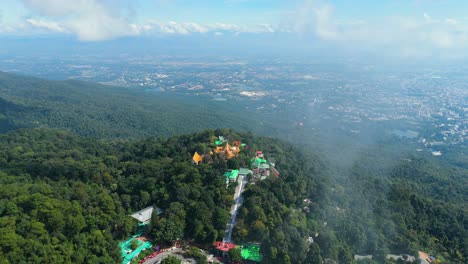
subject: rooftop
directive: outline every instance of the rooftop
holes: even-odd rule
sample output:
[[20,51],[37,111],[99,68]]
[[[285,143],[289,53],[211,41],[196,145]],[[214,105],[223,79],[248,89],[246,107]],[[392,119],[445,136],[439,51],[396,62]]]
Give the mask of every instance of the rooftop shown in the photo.
[[243,246],[241,250],[241,254],[242,258],[246,260],[250,260],[256,262],[261,262],[262,258],[262,256],[260,252],[260,246],[258,245],[246,245],[248,246]]
[[229,178],[231,179],[235,179],[233,180],[237,179],[237,178],[239,174],[239,170],[233,170],[230,172],[225,172],[225,174],[224,175]]
[[214,243],[214,246],[219,250],[227,252],[228,251],[233,248],[237,248],[237,245],[231,243],[223,242],[218,242],[218,241]]
[[252,174],[254,173],[250,170],[246,168],[240,168],[239,170],[239,174],[241,175],[245,175]]
[[[143,209],[139,211],[132,214],[131,216],[136,219],[140,222],[145,223],[149,223],[150,220],[153,212],[153,206],[149,206],[149,207]],[[162,211],[161,209],[157,208],[157,213],[158,215],[163,212]]]

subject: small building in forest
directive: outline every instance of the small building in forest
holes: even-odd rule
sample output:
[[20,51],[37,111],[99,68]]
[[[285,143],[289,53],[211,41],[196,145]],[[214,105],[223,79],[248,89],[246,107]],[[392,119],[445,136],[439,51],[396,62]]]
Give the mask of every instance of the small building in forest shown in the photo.
[[215,144],[219,146],[220,145],[222,145],[226,142],[228,141],[222,136],[218,136],[218,140],[215,141]]
[[[151,250],[153,245],[143,234],[145,233],[149,226],[154,210],[156,210],[158,216],[163,211],[159,208],[150,206],[131,214],[131,217],[138,220],[138,231],[128,239],[118,244],[120,249],[122,260],[122,264],[129,264],[134,258],[138,257],[141,252],[147,250]],[[137,247],[133,249],[133,245],[137,245]]]
[[253,174],[253,171],[246,168],[240,168],[239,171],[239,175],[247,176],[249,174]]
[[421,264],[427,264],[432,263],[435,259],[435,257],[431,256],[428,254],[424,252],[420,251],[418,251],[419,258],[421,262]]
[[250,162],[251,163],[251,167],[254,168],[259,168],[261,164],[267,164],[268,166],[268,161],[265,159],[257,156],[257,157],[252,158]]
[[236,146],[232,146],[228,143],[227,142],[225,146],[217,146],[214,151],[216,153],[223,155],[226,159],[230,159],[237,156],[239,154],[240,150],[240,148]]
[[199,152],[195,152],[192,158],[193,165],[194,164],[199,165],[203,160],[203,156],[199,154],[197,153]]
[[[145,224],[149,224],[150,221],[153,213],[154,207],[152,206],[150,206],[132,214],[131,213],[131,217],[132,217],[140,222],[140,224],[147,225]],[[156,208],[157,212],[157,216],[158,215],[162,213],[162,210],[159,208]]]
[[237,248],[237,245],[236,245],[232,243],[217,241],[213,243],[213,246],[218,250],[224,252],[228,252],[230,249]]
[[260,263],[261,262],[263,258],[260,252],[260,244],[251,244],[249,245],[245,245],[241,246],[241,256],[244,260],[254,262]]
[[239,174],[239,170],[230,170],[232,171],[225,172],[224,176],[225,176],[227,181],[235,182],[236,181]]

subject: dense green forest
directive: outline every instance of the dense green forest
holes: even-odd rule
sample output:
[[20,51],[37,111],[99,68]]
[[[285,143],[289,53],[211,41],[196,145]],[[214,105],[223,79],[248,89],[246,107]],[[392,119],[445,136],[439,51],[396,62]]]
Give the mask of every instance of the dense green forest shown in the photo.
[[[212,147],[213,137],[220,134],[246,142],[251,148],[238,157],[236,165],[247,165],[254,149],[262,149],[277,160],[277,167],[281,172],[281,178],[269,178],[247,188],[244,205],[240,213],[235,235],[238,242],[260,242],[265,263],[318,263],[311,261],[326,258],[336,259],[342,263],[352,263],[354,253],[374,254],[377,258],[387,253],[412,253],[419,249],[435,252],[441,263],[464,263],[466,242],[466,175],[428,164],[424,159],[414,157],[411,162],[404,162],[396,167],[387,178],[378,179],[363,168],[352,168],[353,174],[348,180],[353,182],[357,196],[345,187],[326,178],[330,172],[320,160],[304,154],[288,144],[275,140],[227,130],[213,130],[161,140],[149,139],[138,141],[101,141],[79,137],[67,132],[48,129],[26,129],[0,136],[1,189],[0,194],[0,246],[3,263],[109,263],[118,261],[117,242],[133,232],[136,224],[127,214],[150,205],[157,205],[166,211],[166,216],[155,219],[149,235],[161,243],[168,244],[180,237],[199,243],[208,244],[222,238],[232,197],[233,188],[226,189],[222,173],[233,164],[215,157],[212,164],[191,165],[190,154],[196,151],[204,153]],[[435,180],[430,184],[421,183],[417,175],[428,175]],[[437,197],[437,192],[448,193],[442,189],[452,186],[453,191],[442,197]],[[305,197],[311,199],[310,210],[303,210]],[[443,176],[452,173],[458,184]],[[313,237],[316,243],[308,244],[307,237]]]
[[[417,257],[417,250],[430,252],[437,257],[437,263],[465,263],[467,259],[467,195],[468,186],[467,171],[452,169],[447,165],[441,167],[431,164],[426,157],[414,157],[397,164],[386,174],[377,174],[357,164],[344,173],[345,177],[331,176],[337,171],[328,171],[324,177],[323,166],[313,166],[313,168],[321,168],[319,173],[307,174],[316,178],[314,188],[307,190],[311,186],[285,178],[285,182],[265,181],[257,185],[249,186],[245,194],[246,200],[240,214],[235,236],[242,241],[261,241],[266,263],[321,263],[320,259],[332,259],[342,263],[354,263],[354,254],[373,255],[374,262],[370,261],[365,263],[384,263],[386,254],[409,254]],[[304,192],[310,197],[310,202],[306,203],[301,202]],[[307,244],[304,237],[312,237],[316,243]],[[294,171],[301,171],[297,166]]]
[[[255,132],[283,133],[285,137],[301,143],[293,146],[280,140],[256,136],[251,133],[223,129],[203,130],[207,128],[232,127],[239,131],[251,130],[260,121],[248,110],[220,106],[218,102],[197,101],[174,95],[147,94],[140,91],[76,81],[55,82],[0,73],[0,133],[0,176],[0,263],[117,263],[120,257],[117,244],[135,231],[136,223],[127,215],[152,204],[165,210],[164,216],[154,218],[148,235],[162,244],[169,244],[177,237],[205,245],[222,238],[232,200],[233,186],[226,190],[223,175],[225,169],[248,165],[254,150],[261,149],[275,160],[281,175],[247,186],[234,234],[235,242],[260,242],[264,263],[320,263],[324,259],[332,259],[342,263],[354,263],[353,254],[373,254],[375,263],[383,263],[387,253],[416,255],[421,250],[436,256],[438,263],[467,263],[468,211],[468,173],[464,149],[455,149],[444,159],[437,159],[425,153],[405,152],[412,147],[404,140],[393,138],[379,138],[375,144],[360,148],[352,157],[347,155],[352,151],[337,153],[335,160],[327,160],[317,151],[311,153],[309,144],[316,138],[304,130],[282,130],[265,119]],[[245,142],[251,148],[229,163],[216,156],[211,164],[191,165],[190,158],[194,151],[206,153],[213,148],[213,137],[219,135]],[[339,149],[354,145],[344,140],[334,142]]]
[[[154,139],[133,142],[119,141],[105,142],[78,137],[68,132],[48,129],[26,129],[0,136],[1,153],[0,158],[1,177],[0,208],[0,251],[2,261],[6,263],[112,263],[118,261],[117,241],[129,236],[136,224],[127,214],[150,205],[156,205],[166,211],[164,217],[153,219],[153,227],[149,234],[162,244],[169,244],[177,238],[184,238],[199,243],[209,244],[223,237],[225,225],[229,216],[227,210],[231,207],[233,187],[226,189],[223,173],[231,165],[224,160],[215,156],[212,164],[191,165],[191,155],[194,151],[205,152],[214,144],[212,138],[221,133],[228,138],[241,140],[254,149],[259,148],[286,158],[284,176],[288,175],[288,161],[297,164],[298,154],[289,145],[268,138],[257,138],[250,134],[239,134],[226,130],[209,131],[162,140]],[[236,165],[247,165],[254,150],[239,155]],[[297,177],[301,184],[312,184],[313,178],[309,177],[306,183],[304,174],[291,171],[291,180]],[[291,199],[293,186],[284,185]],[[277,168],[283,168],[281,157]],[[288,201],[287,206],[294,204]]]
[[0,133],[18,128],[33,127],[45,127],[65,129],[80,135],[98,138],[143,138],[149,136],[169,136],[198,131],[209,128],[228,127],[238,130],[248,130],[253,119],[247,117],[254,116],[249,112],[234,105],[230,108],[222,107],[223,103],[199,96],[196,101],[191,98],[163,93],[153,93],[135,89],[107,86],[94,83],[79,81],[51,81],[0,72]]

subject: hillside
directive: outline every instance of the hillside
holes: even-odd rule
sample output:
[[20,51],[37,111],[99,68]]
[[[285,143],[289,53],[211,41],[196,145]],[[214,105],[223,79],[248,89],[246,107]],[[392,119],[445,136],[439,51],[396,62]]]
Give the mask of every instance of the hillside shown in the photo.
[[230,139],[241,140],[252,147],[235,159],[237,166],[247,165],[254,150],[260,148],[277,157],[279,169],[283,169],[284,179],[268,179],[277,186],[283,186],[285,192],[292,194],[292,188],[299,184],[309,186],[289,198],[286,208],[299,202],[304,193],[314,185],[312,177],[306,179],[305,168],[295,167],[288,169],[289,163],[302,164],[301,158],[290,145],[266,138],[261,138],[226,130],[213,130],[162,140],[150,139],[134,142],[104,142],[78,137],[67,132],[45,129],[27,129],[0,136],[0,147],[4,150],[0,154],[0,256],[3,263],[116,263],[119,259],[117,244],[133,232],[136,225],[128,215],[133,212],[154,204],[164,210],[167,216],[174,221],[158,222],[155,231],[150,231],[149,235],[158,238],[158,243],[171,243],[177,237],[208,245],[223,236],[234,187],[226,188],[223,172],[234,164],[215,157],[211,164],[191,165],[191,154],[196,151],[202,153],[213,146],[212,138],[219,133]]
[[[264,263],[319,263],[321,259],[338,260],[342,263],[353,263],[353,256],[372,254],[377,263],[383,263],[386,254],[415,254],[420,249],[437,257],[439,263],[465,263],[466,259],[468,184],[465,149],[454,149],[442,159],[433,157],[427,153],[414,151],[415,146],[404,139],[382,136],[363,146],[347,138],[339,138],[331,132],[332,142],[331,160],[322,157],[320,150],[311,147],[324,142],[309,130],[288,127],[279,119],[260,117],[236,102],[216,102],[206,98],[154,93],[77,81],[51,81],[0,73],[0,133],[0,157],[0,257],[11,263],[31,262],[48,263],[107,263],[119,260],[117,244],[134,232],[135,224],[127,215],[148,206],[155,205],[169,212],[173,221],[162,220],[156,224],[163,232],[148,232],[149,236],[164,244],[170,244],[175,237],[205,245],[222,238],[234,190],[232,185],[227,190],[223,176],[226,170],[248,165],[254,151],[260,149],[275,158],[282,177],[270,177],[255,184],[247,184],[233,235],[234,240],[243,243],[260,243]],[[215,148],[213,138],[220,135],[247,143],[251,148],[230,162],[216,158],[213,163],[194,166],[189,162],[195,151],[206,154]],[[205,128],[227,127],[279,136],[295,142],[294,146],[279,140],[255,136],[251,133],[223,129],[205,130]],[[310,237],[316,242],[310,245],[306,241]]]
[[196,98],[164,93],[147,92],[140,90],[107,86],[94,83],[78,81],[52,81],[0,72],[0,116],[1,132],[8,131],[18,128],[33,127],[44,127],[65,129],[80,135],[98,138],[143,138],[149,136],[168,136],[198,131],[208,128],[228,127],[240,130],[246,130],[252,127],[248,122],[258,122],[250,119],[251,113],[233,104],[226,105],[201,96]]
[[[162,244],[170,244],[176,237],[207,245],[223,237],[235,186],[226,187],[223,174],[227,169],[248,166],[250,158],[257,149],[262,149],[270,157],[275,157],[276,166],[281,173],[280,178],[272,177],[247,187],[244,204],[240,211],[234,235],[237,242],[259,242],[265,263],[315,263],[322,258],[336,259],[344,263],[353,263],[353,254],[373,254],[376,260],[388,253],[411,253],[421,249],[436,253],[440,263],[462,263],[465,258],[463,251],[466,228],[464,221],[466,197],[463,193],[466,185],[462,172],[452,172],[458,179],[460,187],[449,194],[444,191],[435,196],[430,194],[440,191],[438,184],[422,186],[413,175],[429,172],[435,180],[453,182],[423,160],[414,156],[414,162],[397,165],[389,178],[377,180],[377,176],[359,167],[353,168],[352,185],[331,182],[323,163],[311,156],[302,154],[291,145],[275,140],[227,130],[213,130],[161,140],[149,139],[138,141],[99,141],[76,136],[68,132],[46,129],[26,129],[0,136],[0,147],[4,150],[0,154],[0,255],[4,263],[34,262],[39,263],[110,263],[120,260],[117,243],[135,232],[136,223],[127,215],[151,205],[156,205],[167,213],[148,234]],[[214,148],[213,138],[221,134],[231,140],[240,140],[250,146],[231,162],[215,157],[211,161],[195,166],[191,164],[192,152],[207,153]],[[308,244],[306,238],[312,236],[316,243]]]

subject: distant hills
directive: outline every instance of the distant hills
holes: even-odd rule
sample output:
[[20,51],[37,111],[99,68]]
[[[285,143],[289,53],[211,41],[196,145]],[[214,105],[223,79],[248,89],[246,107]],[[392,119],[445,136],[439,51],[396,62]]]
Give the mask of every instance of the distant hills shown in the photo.
[[80,81],[52,81],[0,72],[0,116],[1,132],[27,127],[44,127],[65,129],[81,135],[99,138],[140,138],[150,136],[167,136],[197,131],[208,128],[227,127],[245,130],[252,126],[251,114],[233,104],[226,104],[222,102],[217,102],[205,97],[184,96],[165,93],[153,93],[140,90],[115,87]]
[[[115,243],[130,233],[132,224],[125,218],[129,213],[152,204],[167,208],[173,203],[182,203],[186,211],[199,216],[199,223],[192,222],[188,216],[184,236],[209,245],[224,230],[225,221],[211,223],[213,214],[225,215],[228,205],[223,204],[227,193],[221,175],[229,165],[222,162],[212,168],[191,166],[190,159],[192,152],[210,149],[213,137],[221,135],[248,142],[253,151],[260,149],[274,154],[281,167],[281,178],[268,180],[248,187],[233,236],[243,242],[260,241],[265,263],[321,263],[321,258],[337,260],[341,263],[354,263],[354,254],[372,254],[377,263],[383,263],[388,253],[417,255],[417,249],[435,255],[440,263],[466,263],[467,173],[464,149],[454,149],[442,159],[433,157],[428,153],[414,151],[413,144],[400,138],[382,135],[365,144],[353,141],[353,136],[345,138],[331,129],[327,130],[329,140],[324,140],[309,130],[291,126],[291,122],[273,114],[261,115],[247,107],[250,101],[235,101],[219,102],[203,96],[149,92],[142,90],[108,86],[83,81],[50,81],[0,72],[0,133],[15,131],[0,136],[0,225],[0,257],[15,263],[25,259],[20,249],[26,248],[28,261],[53,263],[108,263],[118,259]],[[293,142],[295,147],[275,139],[256,137],[251,133],[240,133],[225,129],[205,130],[222,127],[281,137]],[[317,158],[325,152],[313,146],[331,146],[324,160]],[[311,245],[304,243],[310,237],[316,242]],[[38,215],[34,208],[42,208]],[[69,242],[64,235],[74,238]],[[63,248],[54,245],[63,242]],[[196,237],[194,230],[200,231]]]

